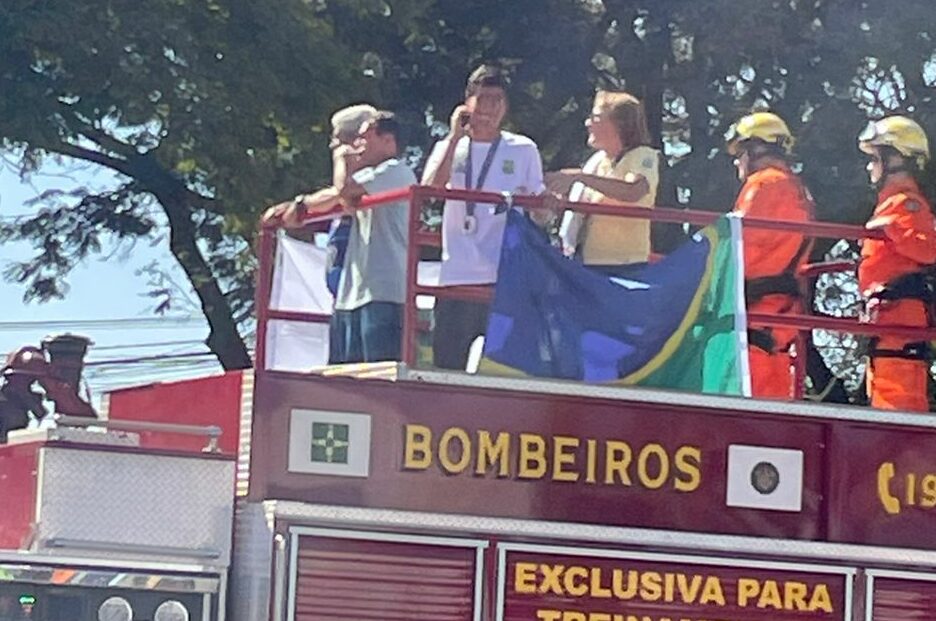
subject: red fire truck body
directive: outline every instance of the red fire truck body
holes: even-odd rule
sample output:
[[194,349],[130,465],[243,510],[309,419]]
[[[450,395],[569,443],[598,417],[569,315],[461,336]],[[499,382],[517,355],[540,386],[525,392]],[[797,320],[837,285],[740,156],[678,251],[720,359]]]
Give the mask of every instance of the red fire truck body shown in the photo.
[[220,453],[204,453],[165,431],[103,434],[67,429],[44,431],[42,438],[0,446],[4,495],[0,592],[35,596],[35,619],[54,619],[53,611],[76,606],[76,619],[95,619],[96,605],[122,595],[143,619],[166,599],[181,601],[196,620],[429,619],[564,621],[828,619],[884,621],[923,618],[936,609],[936,545],[930,534],[936,509],[936,417],[802,403],[769,402],[618,387],[408,370],[398,365],[373,365],[344,377],[263,371],[256,379],[248,372],[113,392],[106,424],[120,429],[143,418],[176,425],[210,413],[223,429]]
[[397,369],[386,379],[318,378],[271,372],[257,381],[248,494],[240,506],[234,557],[270,553],[268,570],[254,574],[235,568],[234,588],[231,610],[250,606],[236,594],[261,592],[269,581],[271,619],[358,619],[381,618],[600,621],[639,619],[907,619],[936,609],[936,553],[929,533],[936,507],[936,473],[931,456],[936,436],[936,418],[841,407],[759,401],[536,380],[504,379]]

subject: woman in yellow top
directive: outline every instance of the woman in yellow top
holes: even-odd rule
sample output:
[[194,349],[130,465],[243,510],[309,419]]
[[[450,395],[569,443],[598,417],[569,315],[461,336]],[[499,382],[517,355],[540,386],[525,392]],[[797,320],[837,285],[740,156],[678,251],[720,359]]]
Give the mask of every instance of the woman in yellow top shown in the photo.
[[[550,190],[570,199],[586,202],[615,204],[626,203],[652,208],[655,201],[659,178],[659,152],[652,148],[642,101],[625,92],[599,91],[596,95],[592,112],[585,124],[588,130],[588,145],[597,150],[582,169],[569,169],[547,174],[547,185]],[[569,212],[565,215],[560,232],[566,254],[576,256],[587,266],[614,275],[624,275],[647,263],[650,252],[650,221],[604,215],[583,215]]]

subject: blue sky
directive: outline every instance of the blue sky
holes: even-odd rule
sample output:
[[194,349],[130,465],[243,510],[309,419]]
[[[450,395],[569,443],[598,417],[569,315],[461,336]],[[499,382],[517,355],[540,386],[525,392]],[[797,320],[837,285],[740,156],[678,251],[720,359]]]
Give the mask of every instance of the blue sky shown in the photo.
[[[89,336],[94,344],[89,353],[86,377],[95,402],[103,390],[126,385],[134,385],[217,372],[220,367],[208,356],[125,362],[109,362],[147,357],[206,352],[201,342],[207,337],[207,325],[198,312],[175,311],[168,317],[154,315],[154,301],[147,296],[147,278],[134,272],[153,261],[169,271],[176,282],[187,282],[168,250],[166,239],[158,234],[151,240],[119,245],[109,239],[102,253],[80,264],[68,278],[69,291],[65,299],[41,303],[23,303],[24,286],[0,280],[0,353],[4,354],[22,345],[36,345],[47,335],[68,332]],[[47,164],[25,184],[7,165],[0,165],[0,217],[5,221],[36,211],[26,203],[38,193],[50,189],[68,189],[81,184],[105,189],[114,180],[109,171],[86,169],[70,173],[53,164]],[[5,243],[0,248],[0,272],[12,262],[29,258],[33,251],[29,243]]]

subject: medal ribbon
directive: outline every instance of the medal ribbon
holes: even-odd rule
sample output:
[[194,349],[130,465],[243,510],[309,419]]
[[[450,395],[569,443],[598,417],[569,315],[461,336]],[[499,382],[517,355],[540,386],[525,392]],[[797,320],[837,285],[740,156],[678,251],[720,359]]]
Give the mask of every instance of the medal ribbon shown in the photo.
[[[472,141],[469,137],[468,152],[466,162],[466,189],[480,190],[484,183],[494,159],[497,150],[501,141],[502,136],[500,134],[491,145],[483,162],[476,184],[472,187],[473,166],[472,163]],[[476,205],[474,201],[466,201],[466,215],[470,217],[474,217]]]

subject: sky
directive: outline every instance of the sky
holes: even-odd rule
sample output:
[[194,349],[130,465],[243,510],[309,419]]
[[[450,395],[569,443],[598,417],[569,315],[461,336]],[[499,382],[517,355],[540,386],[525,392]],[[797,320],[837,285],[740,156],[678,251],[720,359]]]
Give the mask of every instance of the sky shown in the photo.
[[[187,282],[169,251],[167,239],[157,233],[152,240],[118,245],[109,239],[100,255],[90,258],[76,268],[67,279],[69,289],[65,299],[41,303],[23,301],[25,286],[0,280],[0,355],[24,345],[38,345],[45,336],[66,333],[88,336],[93,343],[89,351],[85,375],[93,402],[97,404],[103,391],[123,386],[136,385],[220,372],[220,367],[210,355],[201,355],[209,350],[202,344],[208,333],[207,324],[199,312],[173,311],[168,317],[154,314],[154,300],[147,296],[147,277],[135,272],[153,261],[169,271],[176,282]],[[5,223],[36,211],[27,202],[42,191],[55,188],[66,190],[82,184],[104,189],[115,181],[108,171],[88,169],[68,172],[53,164],[46,165],[25,182],[6,163],[0,163],[0,217]],[[13,262],[28,259],[34,251],[29,243],[6,242],[0,248],[0,274]]]

